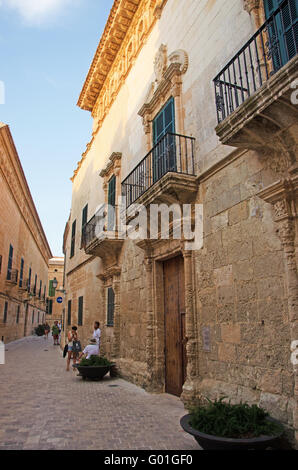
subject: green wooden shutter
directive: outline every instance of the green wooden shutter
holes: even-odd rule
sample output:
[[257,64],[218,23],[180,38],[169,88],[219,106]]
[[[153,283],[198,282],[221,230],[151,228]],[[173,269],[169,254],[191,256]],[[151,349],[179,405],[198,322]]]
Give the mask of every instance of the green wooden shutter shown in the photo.
[[175,133],[175,117],[174,102],[174,98],[170,98],[170,99],[156,117],[153,122],[153,145],[157,144],[157,142],[169,132],[171,133]]
[[20,306],[17,307],[16,323],[17,324],[19,324],[20,312]]
[[[291,0],[284,4],[279,13],[275,16],[275,20],[269,23],[268,27],[270,38],[274,46],[275,38],[277,39],[277,50],[273,48],[272,57],[274,67],[276,71],[278,70],[297,54],[298,32],[298,0]],[[277,10],[285,0],[264,0],[264,4],[266,19],[269,19]]]
[[114,326],[114,312],[115,300],[115,296],[113,288],[108,288],[108,293],[107,312],[107,325],[110,326]]
[[153,121],[153,143],[154,147],[153,154],[153,178],[154,182],[160,179],[163,175],[169,171],[176,171],[176,161],[175,138],[173,135],[168,135],[165,139],[166,133],[175,134],[175,108],[174,99],[172,96]]
[[108,189],[108,203],[110,207],[109,206],[108,215],[108,230],[111,231],[115,229],[115,217],[116,197],[116,176],[111,176],[113,177],[109,180]]
[[19,287],[22,288],[23,286],[23,282],[24,266],[24,260],[22,257],[21,262],[20,272]]
[[34,285],[33,294],[36,295],[37,289],[37,275],[35,275],[35,280]]
[[29,275],[27,289],[29,293],[31,290],[31,282],[32,270],[33,269],[29,268]]
[[8,262],[7,275],[7,280],[11,280],[11,275],[13,260],[13,247],[14,246],[10,245],[9,254]]
[[50,280],[49,283],[49,297],[55,297],[56,293],[56,292],[53,286],[53,280]]
[[78,325],[81,326],[83,325],[83,297],[79,297],[78,302]]
[[72,258],[74,256],[75,252],[75,244],[76,228],[76,220],[75,220],[72,225],[72,230],[71,245],[71,249],[70,258]]
[[3,323],[7,323],[8,309],[8,302],[5,302],[4,308]]
[[84,208],[82,212],[82,222],[81,239],[81,248],[83,245],[84,233],[86,225],[87,225],[88,219],[88,203]]
[[68,302],[68,307],[67,322],[68,326],[72,325],[71,324],[71,314],[72,302],[70,299]]

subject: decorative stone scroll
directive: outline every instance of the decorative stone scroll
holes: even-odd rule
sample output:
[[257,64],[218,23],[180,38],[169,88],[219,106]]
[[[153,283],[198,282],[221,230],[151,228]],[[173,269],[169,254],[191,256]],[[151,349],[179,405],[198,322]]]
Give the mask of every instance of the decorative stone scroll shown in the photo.
[[260,0],[244,0],[244,8],[250,15],[252,11],[260,8]]

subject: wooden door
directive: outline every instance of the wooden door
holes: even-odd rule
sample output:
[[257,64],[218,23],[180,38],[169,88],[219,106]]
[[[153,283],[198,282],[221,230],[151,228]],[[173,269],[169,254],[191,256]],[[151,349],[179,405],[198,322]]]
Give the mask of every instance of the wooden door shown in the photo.
[[180,256],[164,262],[164,290],[165,312],[165,380],[166,392],[175,395],[180,396],[182,392],[182,388],[186,377],[186,363],[185,334],[185,296],[184,273],[184,261],[182,256]]

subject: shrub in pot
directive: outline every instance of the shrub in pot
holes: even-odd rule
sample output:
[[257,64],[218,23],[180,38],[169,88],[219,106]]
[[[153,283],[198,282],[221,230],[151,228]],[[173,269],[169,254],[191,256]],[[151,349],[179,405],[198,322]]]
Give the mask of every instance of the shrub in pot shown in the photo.
[[89,359],[83,358],[80,362],[77,368],[80,374],[83,378],[100,379],[104,377],[110,370],[114,364],[104,357],[96,356],[91,356]]
[[233,404],[224,402],[225,396],[220,399],[213,401],[207,399],[207,402],[201,403],[190,409],[190,413],[181,419],[181,425],[183,429],[194,437],[203,449],[217,450],[232,449],[238,450],[259,449],[265,449],[269,447],[276,447],[284,430],[281,424],[269,416],[267,412],[256,405],[249,405],[245,403]]

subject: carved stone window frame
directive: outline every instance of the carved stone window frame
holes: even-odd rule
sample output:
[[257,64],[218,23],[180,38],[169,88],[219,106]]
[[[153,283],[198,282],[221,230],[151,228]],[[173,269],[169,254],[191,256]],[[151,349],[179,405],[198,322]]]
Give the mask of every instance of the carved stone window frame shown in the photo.
[[109,160],[105,168],[101,171],[100,176],[103,180],[103,187],[105,195],[105,203],[108,204],[108,192],[109,182],[114,175],[116,178],[116,205],[119,196],[121,196],[121,167],[122,153],[118,152],[113,152],[109,159]]
[[171,97],[174,97],[175,115],[175,120],[176,132],[180,134],[184,134],[184,122],[182,94],[183,76],[188,70],[189,61],[187,53],[181,49],[175,51],[168,56],[167,45],[161,44],[154,61],[154,69],[156,78],[155,82],[151,83],[144,103],[137,114],[142,117],[143,121],[144,132],[146,136],[146,145],[148,153],[153,146],[153,121],[159,112]]
[[256,29],[259,29],[261,26],[265,21],[265,13],[264,0],[243,0],[244,6],[244,10],[248,12],[252,17],[254,21]]

